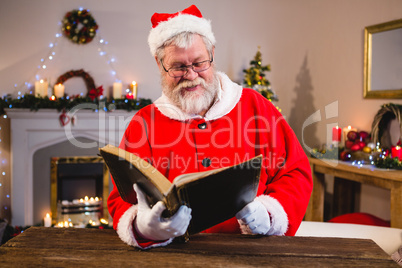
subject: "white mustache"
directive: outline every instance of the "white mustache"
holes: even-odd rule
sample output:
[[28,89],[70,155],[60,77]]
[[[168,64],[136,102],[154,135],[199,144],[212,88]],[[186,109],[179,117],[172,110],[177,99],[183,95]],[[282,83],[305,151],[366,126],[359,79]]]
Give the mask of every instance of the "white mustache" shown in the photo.
[[189,80],[185,80],[183,81],[175,87],[174,91],[178,91],[184,88],[188,88],[198,86],[196,85],[200,85],[205,88],[206,88],[206,84],[205,80],[199,77],[197,77],[197,78],[191,81]]

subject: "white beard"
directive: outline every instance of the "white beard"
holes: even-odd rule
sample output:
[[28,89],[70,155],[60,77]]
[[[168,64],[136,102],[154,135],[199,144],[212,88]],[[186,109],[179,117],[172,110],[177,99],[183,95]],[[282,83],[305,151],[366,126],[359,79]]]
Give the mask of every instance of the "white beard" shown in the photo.
[[[213,79],[209,84],[203,78],[199,77],[192,81],[186,80],[183,81],[176,86],[170,85],[166,82],[164,76],[162,76],[162,88],[164,93],[172,102],[175,105],[179,108],[184,112],[192,115],[199,114],[209,109],[213,103],[217,95],[218,90],[219,86],[219,80],[215,72]],[[185,88],[197,86],[197,85],[201,85],[202,89],[194,91],[186,91]]]

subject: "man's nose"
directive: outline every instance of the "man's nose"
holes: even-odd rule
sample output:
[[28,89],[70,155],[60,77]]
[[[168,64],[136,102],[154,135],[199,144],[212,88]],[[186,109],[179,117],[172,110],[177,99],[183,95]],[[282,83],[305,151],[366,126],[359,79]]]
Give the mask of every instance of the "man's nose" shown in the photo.
[[198,77],[198,73],[196,72],[190,67],[189,69],[188,67],[188,71],[187,74],[183,77],[188,80],[193,80],[197,78]]

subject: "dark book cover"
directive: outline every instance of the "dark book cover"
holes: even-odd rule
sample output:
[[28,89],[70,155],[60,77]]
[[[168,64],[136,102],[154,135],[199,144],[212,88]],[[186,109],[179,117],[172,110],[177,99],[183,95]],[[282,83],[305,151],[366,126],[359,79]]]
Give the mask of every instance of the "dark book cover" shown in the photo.
[[160,201],[165,202],[167,210],[164,214],[165,217],[173,215],[181,205],[188,205],[192,210],[192,218],[187,233],[194,234],[202,231],[231,218],[247,204],[253,201],[256,196],[260,177],[262,156],[258,156],[247,161],[237,165],[204,172],[194,173],[181,175],[174,180],[173,184],[158,171],[144,160],[132,154],[114,146],[108,145],[100,149],[100,153],[109,169],[118,190],[123,200],[130,203],[136,203],[135,192],[132,185],[136,182],[146,195],[151,206]]

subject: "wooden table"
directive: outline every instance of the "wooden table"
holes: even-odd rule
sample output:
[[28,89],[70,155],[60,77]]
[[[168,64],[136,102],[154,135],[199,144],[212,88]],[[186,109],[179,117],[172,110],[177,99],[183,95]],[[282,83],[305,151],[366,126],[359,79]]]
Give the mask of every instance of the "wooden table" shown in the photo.
[[337,178],[342,178],[346,180],[375,186],[391,190],[390,191],[391,205],[390,209],[391,217],[391,227],[402,228],[402,171],[394,170],[383,170],[375,168],[360,167],[354,166],[348,163],[342,163],[341,161],[314,159],[316,158],[309,158],[312,172],[314,185],[312,194],[308,208],[305,216],[305,220],[310,221],[323,221],[324,217],[324,205],[325,179],[324,175],[329,174],[334,176]]
[[10,240],[0,248],[0,267],[18,267],[22,266],[39,267],[132,267],[259,267],[263,266],[280,267],[312,267],[344,266],[351,267],[355,266],[366,267],[399,267],[394,261],[371,240],[359,239],[303,237],[291,237],[277,236],[265,237],[241,235],[219,234],[200,234],[190,237],[190,242],[173,244],[160,248],[143,251],[124,244],[113,230],[62,228],[31,227],[23,233]]

